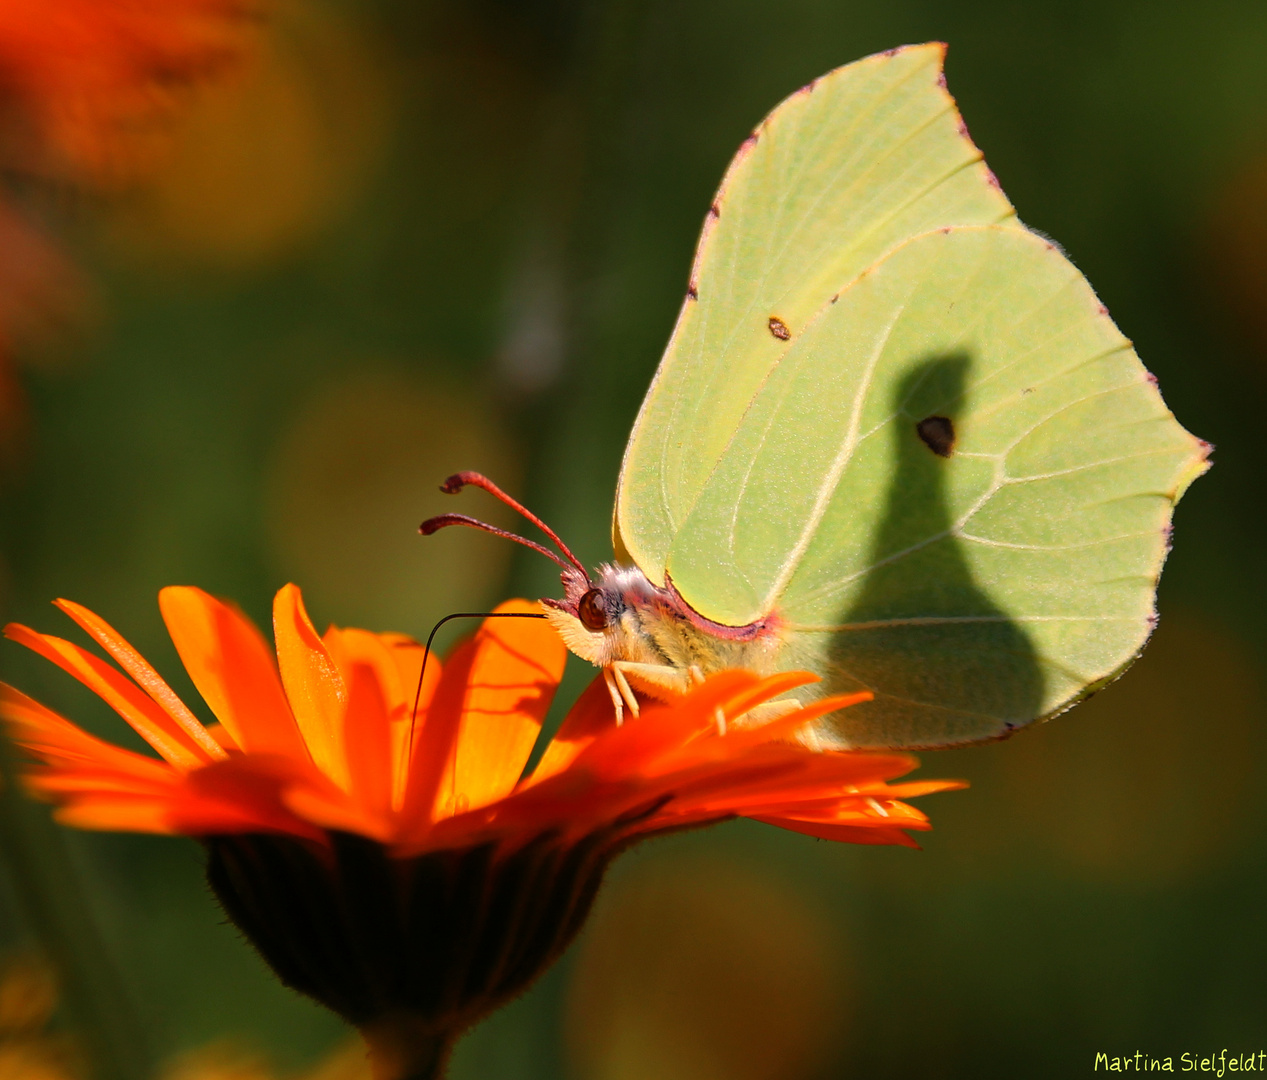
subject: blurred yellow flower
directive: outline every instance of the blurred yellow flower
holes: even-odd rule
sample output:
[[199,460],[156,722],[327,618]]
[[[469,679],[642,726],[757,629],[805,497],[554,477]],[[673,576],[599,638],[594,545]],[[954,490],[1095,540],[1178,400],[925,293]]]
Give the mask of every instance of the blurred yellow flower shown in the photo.
[[82,1073],[67,1041],[47,1033],[45,1029],[57,1005],[57,987],[53,970],[43,958],[33,952],[12,956],[0,970],[0,1077],[4,1080],[72,1080]]
[[710,859],[657,863],[612,884],[601,898],[572,970],[565,1019],[568,1055],[578,1080],[801,1080],[825,1075],[840,1049],[848,1017],[836,928],[806,897],[763,867]]
[[382,62],[371,37],[354,18],[356,6],[342,8],[317,0],[270,0],[268,32],[255,40],[251,62],[236,78],[216,80],[189,97],[158,161],[115,214],[113,235],[132,251],[157,262],[241,269],[284,258],[336,219],[362,190],[381,158],[391,126],[391,100]]
[[226,1042],[201,1048],[183,1055],[171,1062],[162,1072],[159,1080],[371,1080],[371,1067],[363,1044],[358,1040],[341,1045],[312,1067],[295,1074],[279,1074],[261,1057]]

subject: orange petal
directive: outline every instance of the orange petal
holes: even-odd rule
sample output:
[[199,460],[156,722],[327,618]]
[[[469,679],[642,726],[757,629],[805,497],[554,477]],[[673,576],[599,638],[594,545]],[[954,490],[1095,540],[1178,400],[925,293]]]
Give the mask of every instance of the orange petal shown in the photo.
[[915,781],[890,786],[890,791],[894,796],[902,799],[918,797],[923,795],[940,792],[967,789],[970,785],[968,781],[962,780],[931,780],[929,781]]
[[168,805],[166,800],[149,798],[137,799],[122,797],[103,797],[99,798],[86,798],[55,810],[53,814],[54,819],[67,826],[88,830],[143,832],[162,834],[171,834],[177,831],[168,818]]
[[891,799],[893,792],[883,780],[909,772],[919,763],[910,756],[839,752],[818,753],[796,744],[774,743],[747,748],[735,759],[708,761],[669,774],[662,779],[674,790],[674,806],[678,812],[712,814],[729,812],[750,816],[784,813],[796,816],[836,818],[843,805],[868,807],[868,799]]
[[346,791],[350,782],[343,736],[347,691],[339,672],[308,617],[298,587],[289,583],[276,594],[274,605],[274,632],[281,678],[296,721],[313,760],[324,773]]
[[211,710],[239,747],[248,752],[277,753],[308,761],[309,754],[301,738],[267,644],[255,625],[240,611],[197,588],[174,586],[162,589],[159,596],[160,609],[173,642],[190,677]]
[[[474,809],[500,799],[515,787],[529,758],[565,667],[567,650],[557,632],[543,619],[488,619],[476,634],[477,652],[471,670],[454,757],[452,789],[456,805]],[[496,612],[540,613],[539,603],[513,600],[497,606]]]
[[179,786],[178,774],[173,771],[159,780],[140,779],[127,773],[109,769],[58,765],[50,768],[36,767],[22,778],[30,791],[58,802],[68,803],[83,795],[126,795],[132,797],[170,797]]
[[123,670],[162,708],[169,714],[189,737],[214,759],[225,758],[225,751],[208,733],[205,728],[151,665],[107,622],[88,609],[71,601],[59,599],[54,604],[73,619],[98,642]]
[[399,685],[400,697],[389,697],[389,707],[394,716],[398,709],[403,714],[413,709],[416,700],[420,706],[427,702],[439,681],[443,665],[439,656],[432,654],[426,662],[425,683],[419,694],[419,678],[422,672],[425,650],[422,644],[407,635],[392,633],[384,633],[375,635],[386,649],[397,669],[398,677],[396,681],[384,678],[384,687],[390,690]]
[[706,682],[668,705],[650,705],[635,722],[632,718],[619,728],[612,727],[586,751],[586,766],[609,777],[644,776],[681,767],[684,758],[698,756],[701,761],[733,755],[722,744],[739,745],[734,741],[747,732],[732,731],[724,738],[700,738],[717,734],[715,712],[738,696],[751,701],[750,690],[763,685],[763,680],[753,672],[742,669],[729,669],[710,676]]
[[225,727],[219,723],[214,723],[207,726],[207,731],[225,751],[242,751],[241,747]]
[[412,726],[406,751],[409,759],[402,817],[412,824],[411,835],[423,833],[435,819],[435,806],[442,779],[450,775],[452,755],[459,731],[469,678],[477,653],[476,638],[470,638],[460,643],[446,659],[442,675],[426,710]]
[[809,724],[818,719],[833,712],[872,700],[874,695],[869,691],[859,691],[850,693],[831,695],[808,702],[798,711],[757,727],[741,729],[734,733],[735,741],[754,744],[793,738]]
[[426,649],[412,638],[398,634],[380,634],[379,638],[387,648],[397,668],[404,697],[398,702],[389,699],[389,708],[392,719],[392,735],[393,807],[398,810],[402,807],[408,778],[409,750],[415,727],[420,726],[441,679],[443,665],[440,658],[432,653],[423,664]]
[[310,763],[297,762],[290,758],[271,755],[237,756],[187,776],[178,797],[171,800],[169,815],[172,824],[182,833],[200,835],[218,832],[270,831],[322,840],[322,830],[290,807],[288,797],[295,789],[312,789],[337,802],[348,802],[348,797]]
[[51,635],[40,634],[20,624],[8,624],[4,635],[46,657],[96,693],[120,715],[168,761],[182,769],[198,768],[214,758],[189,736],[175,719],[119,672],[77,645]]
[[[739,673],[722,671],[678,703],[685,708],[656,706],[648,710],[640,720],[650,729],[645,741],[637,748],[623,751],[631,767],[637,767],[644,776],[657,775],[687,767],[691,763],[731,760],[762,746],[793,739],[805,726],[823,715],[871,699],[869,691],[820,698],[785,716],[758,726],[731,728],[723,735],[718,734],[713,708],[720,707],[729,718],[741,715],[753,706],[784,693],[789,687],[810,681],[805,673],[791,672],[760,680],[746,671],[750,685],[740,683],[729,690],[724,681]],[[609,759],[617,754],[614,744],[605,751]],[[803,750],[810,760],[818,755],[817,751]],[[915,767],[914,759],[895,776]],[[660,746],[654,745],[658,733]]]
[[0,683],[0,715],[8,722],[11,739],[18,745],[46,761],[55,758],[58,763],[93,765],[129,773],[138,779],[153,782],[172,775],[171,765],[113,745],[88,734],[61,716],[6,684]]
[[790,831],[830,840],[858,844],[881,845],[898,845],[918,849],[919,845],[904,832],[903,828],[921,828],[917,825],[904,824],[902,828],[879,827],[874,828],[800,821],[795,819],[771,817],[753,818]]
[[322,828],[354,833],[384,842],[391,841],[393,831],[390,818],[370,811],[340,791],[341,799],[307,786],[289,789],[285,795],[285,802],[288,809],[305,821]]
[[339,670],[348,695],[344,724],[345,754],[348,765],[352,794],[375,812],[385,813],[392,807],[392,765],[391,722],[388,701],[402,699],[399,672],[387,648],[376,635],[364,630],[335,628],[331,626],[323,637],[323,642]]
[[529,783],[536,784],[564,770],[602,734],[615,728],[613,707],[610,695],[600,672],[572,706],[531,775]]
[[[415,777],[411,775],[405,815],[410,816],[410,807],[429,808],[432,820],[483,806],[508,794],[517,783],[533,747],[566,662],[566,648],[545,619],[487,619],[472,640],[461,646],[449,660],[414,748]],[[496,612],[540,613],[539,604],[515,599],[498,606]]]

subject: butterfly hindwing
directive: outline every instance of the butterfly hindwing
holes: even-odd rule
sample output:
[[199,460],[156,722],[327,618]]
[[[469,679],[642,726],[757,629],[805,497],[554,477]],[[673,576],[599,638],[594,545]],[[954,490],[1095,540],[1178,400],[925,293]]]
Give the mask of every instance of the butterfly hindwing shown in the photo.
[[739,626],[772,611],[785,620],[797,661],[825,674],[832,689],[871,688],[877,701],[842,713],[843,734],[853,746],[933,746],[987,738],[1059,710],[1130,662],[1149,634],[1172,503],[1204,466],[1205,448],[1174,420],[1149,376],[1078,270],[1049,242],[1025,230],[994,226],[941,230],[911,239],[857,280],[807,326],[755,397],[673,542],[666,569],[688,603],[707,595],[718,620]]

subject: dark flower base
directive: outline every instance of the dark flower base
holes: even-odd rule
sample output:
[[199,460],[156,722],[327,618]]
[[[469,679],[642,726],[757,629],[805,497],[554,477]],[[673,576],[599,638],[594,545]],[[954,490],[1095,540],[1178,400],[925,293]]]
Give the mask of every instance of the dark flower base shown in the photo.
[[567,946],[586,916],[613,851],[610,834],[595,834],[565,848],[554,834],[542,834],[506,855],[493,844],[430,853],[405,860],[392,859],[382,845],[354,834],[329,833],[329,848],[284,836],[252,834],[206,837],[208,881],[225,909],[285,984],[318,1000],[355,1025],[364,1026],[389,1014],[407,1013],[439,1033],[455,1033],[520,992]]

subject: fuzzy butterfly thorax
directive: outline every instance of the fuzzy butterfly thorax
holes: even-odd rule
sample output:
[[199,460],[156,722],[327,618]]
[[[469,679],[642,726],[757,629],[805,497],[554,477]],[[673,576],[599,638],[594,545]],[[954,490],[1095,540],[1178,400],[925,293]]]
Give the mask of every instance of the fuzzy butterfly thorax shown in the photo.
[[[697,668],[706,675],[730,667],[744,667],[764,674],[774,671],[784,640],[779,619],[775,615],[743,627],[729,627],[711,622],[694,610],[668,581],[666,587],[655,586],[638,567],[603,564],[592,579],[572,569],[561,574],[565,598],[542,600],[549,618],[572,653],[604,669],[617,661],[671,667],[682,671]],[[638,687],[657,697],[654,687]]]

